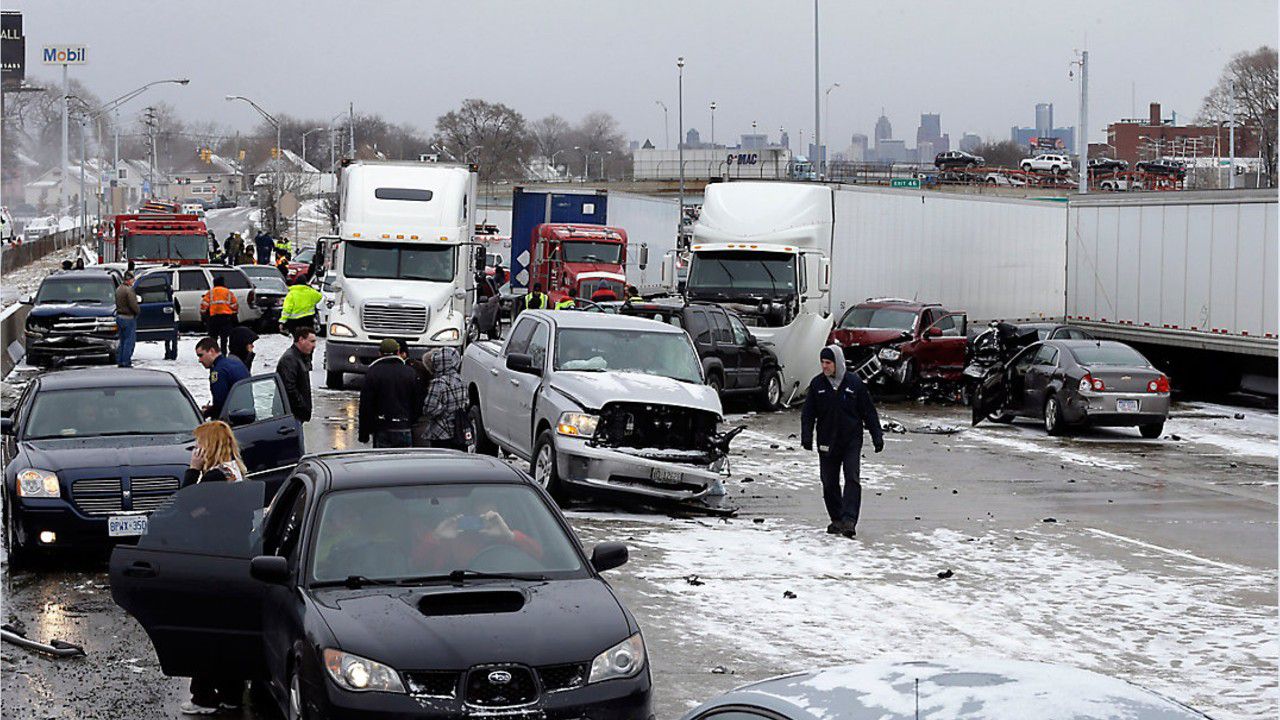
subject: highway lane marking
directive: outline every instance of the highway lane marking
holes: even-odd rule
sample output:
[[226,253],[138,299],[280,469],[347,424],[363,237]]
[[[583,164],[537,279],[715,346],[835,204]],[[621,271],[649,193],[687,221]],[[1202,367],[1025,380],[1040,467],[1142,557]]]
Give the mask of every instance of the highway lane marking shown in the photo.
[[1250,568],[1200,557],[1189,552],[1168,548],[1150,543],[1094,528],[1083,528],[1088,532],[1115,540],[1139,546],[1150,550],[1216,567],[1241,573],[1254,573],[1258,571]]

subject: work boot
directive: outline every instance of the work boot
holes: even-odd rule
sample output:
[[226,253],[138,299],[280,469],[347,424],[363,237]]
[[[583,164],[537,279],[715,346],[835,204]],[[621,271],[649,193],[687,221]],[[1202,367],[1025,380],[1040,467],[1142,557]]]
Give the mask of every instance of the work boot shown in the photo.
[[840,534],[847,538],[852,538],[856,536],[856,522],[852,521],[843,520],[835,525],[838,525]]
[[219,708],[216,706],[206,706],[197,704],[191,701],[185,701],[180,706],[180,710],[183,714],[190,715],[210,715],[218,712]]
[[841,534],[841,528],[838,522],[832,521],[827,527],[826,532],[829,534]]

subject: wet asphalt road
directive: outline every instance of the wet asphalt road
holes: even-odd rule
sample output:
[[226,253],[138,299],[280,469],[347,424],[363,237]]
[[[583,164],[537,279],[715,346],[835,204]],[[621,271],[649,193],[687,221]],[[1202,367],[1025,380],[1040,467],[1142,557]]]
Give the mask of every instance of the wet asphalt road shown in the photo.
[[[1132,430],[1100,430],[1051,439],[1029,422],[943,434],[890,433],[885,453],[865,456],[863,515],[856,540],[827,536],[813,457],[798,448],[798,413],[732,414],[728,421],[749,426],[738,440],[730,496],[742,508],[734,519],[678,518],[620,508],[576,507],[568,515],[585,544],[620,539],[632,546],[631,563],[607,575],[644,629],[655,681],[658,718],[675,718],[696,702],[746,682],[800,669],[889,655],[919,658],[972,655],[1064,662],[1124,677],[1227,719],[1276,716],[1276,439],[1274,410],[1182,404],[1159,441],[1142,441]],[[0,688],[7,718],[177,718],[187,681],[162,676],[144,632],[111,602],[103,558],[84,557],[13,575],[3,568],[4,618],[22,620],[33,639],[57,638],[84,645],[87,658],[54,661],[8,645],[0,647]],[[316,390],[316,417],[305,430],[309,450],[355,447],[355,392]],[[882,404],[882,412],[910,430],[966,428],[966,408],[900,402]],[[186,339],[176,366],[144,348],[142,365],[179,369],[200,402],[206,397]],[[267,337],[259,345],[260,362],[274,364],[284,340]],[[252,709],[219,717],[275,717],[273,709]],[[312,386],[323,385],[318,362]]]

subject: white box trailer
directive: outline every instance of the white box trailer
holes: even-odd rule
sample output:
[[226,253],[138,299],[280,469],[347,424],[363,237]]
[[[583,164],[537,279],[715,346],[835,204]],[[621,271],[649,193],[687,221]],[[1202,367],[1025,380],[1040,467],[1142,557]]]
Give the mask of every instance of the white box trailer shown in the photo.
[[1133,194],[1073,198],[1068,209],[1067,248],[1067,319],[1073,324],[1089,327],[1104,336],[1122,340],[1269,357],[1277,357],[1277,193],[1273,190],[1248,190]]
[[610,192],[608,196],[608,221],[611,226],[623,228],[627,233],[629,249],[626,270],[627,282],[635,287],[643,294],[652,294],[667,290],[662,277],[663,256],[676,249],[680,212],[678,199],[653,197],[621,192]]
[[949,309],[967,312],[971,323],[995,320],[1036,320],[1061,318],[1065,313],[1066,204],[1061,202],[986,197],[927,191],[847,186],[836,186],[833,200],[835,225],[832,253],[832,312],[837,321],[847,308],[872,297],[894,297],[941,303]]

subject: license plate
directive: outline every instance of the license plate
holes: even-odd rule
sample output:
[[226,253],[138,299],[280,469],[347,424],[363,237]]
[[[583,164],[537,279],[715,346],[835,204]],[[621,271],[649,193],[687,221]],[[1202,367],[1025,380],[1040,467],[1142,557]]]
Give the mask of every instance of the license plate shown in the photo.
[[651,477],[653,481],[660,483],[668,483],[672,484],[681,482],[682,478],[682,473],[677,470],[662,468],[653,468],[651,472]]
[[1116,406],[1117,412],[1124,413],[1135,413],[1139,411],[1139,400],[1133,399],[1120,399],[1116,401]]
[[124,515],[120,516],[110,516],[108,520],[108,537],[117,537],[138,536],[146,534],[148,526],[148,517],[144,515]]

